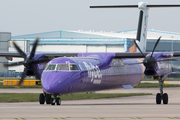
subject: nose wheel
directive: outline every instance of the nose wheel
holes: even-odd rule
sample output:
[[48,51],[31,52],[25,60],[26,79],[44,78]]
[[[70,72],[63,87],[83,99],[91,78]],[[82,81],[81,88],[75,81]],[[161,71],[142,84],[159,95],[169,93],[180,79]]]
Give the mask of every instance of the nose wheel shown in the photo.
[[46,94],[45,99],[46,97],[46,104],[51,104],[52,100],[51,95],[50,94]]
[[56,97],[58,96],[57,95],[53,95],[49,94],[41,93],[39,97],[39,102],[40,104],[44,104],[46,100],[46,104],[56,105],[54,104],[58,105],[61,105],[61,99]]
[[44,104],[45,102],[45,97],[43,93],[41,93],[39,97],[39,102],[40,104]]

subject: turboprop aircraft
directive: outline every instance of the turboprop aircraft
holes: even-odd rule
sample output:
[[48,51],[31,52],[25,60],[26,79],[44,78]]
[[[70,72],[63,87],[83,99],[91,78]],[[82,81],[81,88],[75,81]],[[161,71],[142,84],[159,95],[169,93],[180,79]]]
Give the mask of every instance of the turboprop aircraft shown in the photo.
[[[136,40],[134,40],[134,44],[133,48],[130,48],[130,51],[119,53],[39,53],[35,53],[39,38],[36,39],[32,49],[31,53],[24,53],[20,48],[14,41],[13,43],[18,53],[0,53],[0,57],[6,57],[7,59],[11,59],[11,57],[20,57],[24,58],[24,61],[16,62],[17,63],[4,64],[5,67],[13,66],[24,65],[25,68],[20,80],[20,84],[22,83],[26,75],[34,76],[38,79],[41,79],[41,82],[43,90],[39,97],[39,103],[42,104],[46,103],[47,104],[55,105],[55,103],[60,106],[61,102],[60,96],[64,94],[71,94],[81,92],[85,92],[101,90],[108,89],[121,88],[128,89],[132,88],[140,83],[144,75],[151,76],[159,81],[160,93],[157,93],[156,98],[156,103],[160,105],[162,100],[164,104],[168,104],[168,94],[163,92],[163,85],[164,81],[167,77],[172,71],[171,65],[171,61],[175,61],[174,57],[180,57],[180,52],[154,52],[159,42],[161,37],[157,41],[154,47],[151,52],[145,52],[146,48],[147,25],[148,15],[148,9],[155,7],[180,7],[180,5],[150,5],[144,2],[141,2],[137,5],[124,5],[102,6],[90,6],[90,8],[122,8],[126,7],[131,8],[139,8],[140,12]],[[139,52],[129,52],[137,47]]]

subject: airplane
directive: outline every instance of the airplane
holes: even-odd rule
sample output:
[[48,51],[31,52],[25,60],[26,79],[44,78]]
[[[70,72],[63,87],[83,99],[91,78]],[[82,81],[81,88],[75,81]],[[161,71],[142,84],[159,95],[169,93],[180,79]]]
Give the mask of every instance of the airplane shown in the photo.
[[[24,70],[20,80],[19,86],[22,83],[26,75],[29,76],[35,76],[36,78],[41,80],[41,84],[44,92],[40,94],[39,99],[39,104],[47,104],[56,105],[61,105],[61,101],[60,96],[66,94],[72,94],[82,92],[96,91],[100,90],[120,88],[131,89],[135,86],[139,84],[144,76],[151,76],[155,79],[159,81],[159,85],[160,91],[156,96],[156,104],[161,104],[161,100],[164,104],[168,104],[168,94],[163,92],[163,85],[164,81],[167,77],[172,71],[171,61],[176,61],[175,57],[180,57],[180,52],[154,52],[161,38],[159,37],[152,51],[153,52],[145,52],[146,48],[147,29],[148,11],[149,8],[158,7],[180,7],[180,5],[151,5],[145,2],[141,2],[136,5],[124,5],[102,6],[90,6],[90,8],[139,8],[140,12],[136,40],[133,40],[134,44],[127,52],[113,53],[35,53],[38,42],[40,38],[37,38],[34,43],[33,47],[30,53],[24,53],[20,48],[14,40],[13,43],[18,53],[0,53],[0,57],[5,57],[10,60],[14,57],[19,57],[24,58],[24,61],[16,62],[14,63],[4,64],[5,67],[9,67],[13,66],[24,65]],[[133,50],[139,52],[130,52]]]

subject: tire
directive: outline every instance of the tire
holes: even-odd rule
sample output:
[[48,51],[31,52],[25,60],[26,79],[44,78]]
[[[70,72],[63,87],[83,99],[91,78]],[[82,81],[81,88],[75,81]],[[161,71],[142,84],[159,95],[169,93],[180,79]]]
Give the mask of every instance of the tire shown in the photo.
[[156,95],[156,104],[161,104],[161,95],[162,94],[158,93]]
[[51,96],[52,95],[48,94],[46,96],[46,104],[51,104]]
[[59,98],[56,99],[56,104],[59,105],[61,105],[61,99]]
[[168,95],[169,94],[165,93],[163,95],[163,104],[168,104]]
[[51,98],[51,105],[55,105],[55,102],[53,102],[54,100],[54,98]]
[[39,96],[39,102],[40,104],[44,104],[45,102],[45,97],[43,93],[42,92]]

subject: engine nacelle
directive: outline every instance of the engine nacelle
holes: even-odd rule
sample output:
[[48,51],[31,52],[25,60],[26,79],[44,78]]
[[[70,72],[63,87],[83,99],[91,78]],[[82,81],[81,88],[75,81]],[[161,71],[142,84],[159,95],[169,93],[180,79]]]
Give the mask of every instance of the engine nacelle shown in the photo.
[[164,61],[163,62],[163,58],[159,58],[158,60],[162,60],[162,61],[157,62],[156,65],[152,68],[146,68],[144,74],[147,76],[153,76],[166,75],[170,74],[172,71],[171,61]]

